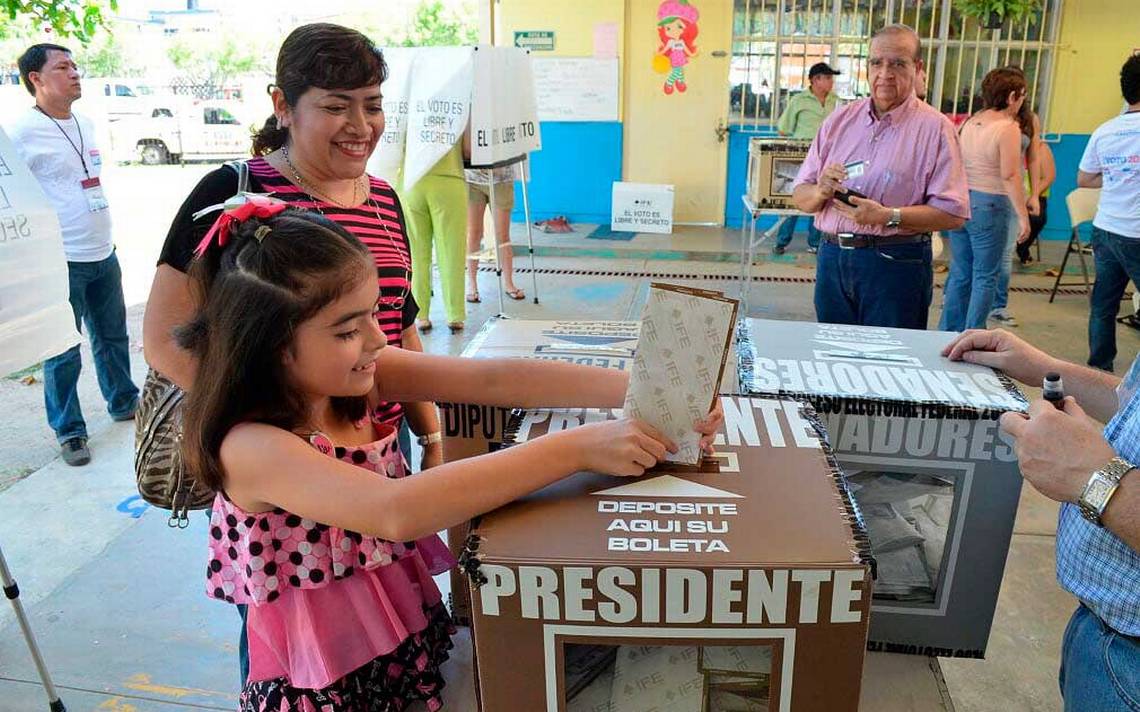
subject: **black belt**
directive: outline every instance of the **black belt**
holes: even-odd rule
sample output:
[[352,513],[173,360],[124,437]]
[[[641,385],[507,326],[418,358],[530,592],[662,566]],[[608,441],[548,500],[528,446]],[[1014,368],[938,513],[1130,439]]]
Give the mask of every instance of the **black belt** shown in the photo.
[[867,234],[851,233],[846,232],[837,234],[822,232],[821,234],[824,241],[837,245],[842,249],[853,249],[871,247],[883,247],[897,245],[930,243],[931,239],[931,233],[883,236]]

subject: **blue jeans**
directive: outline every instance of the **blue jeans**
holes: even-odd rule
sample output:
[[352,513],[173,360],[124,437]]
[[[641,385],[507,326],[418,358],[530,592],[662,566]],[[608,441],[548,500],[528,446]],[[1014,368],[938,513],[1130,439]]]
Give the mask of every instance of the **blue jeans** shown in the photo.
[[1140,712],[1140,639],[1123,636],[1107,626],[1087,607],[1080,605],[1071,618],[1065,630],[1062,646],[1059,684],[1066,712]]
[[825,241],[821,244],[817,264],[817,274],[814,298],[817,320],[822,323],[830,323],[920,329],[926,329],[933,284],[932,265],[932,250],[930,242],[852,249],[843,249],[833,243]]
[[412,437],[410,428],[406,417],[401,419],[397,437],[399,448],[409,466],[412,461]]
[[[85,324],[91,343],[99,387],[113,417],[126,416],[136,408],[139,391],[131,379],[129,356],[129,343],[120,268],[116,255],[112,253],[107,259],[97,262],[68,262],[69,298],[75,318],[76,328],[82,331]],[[86,437],[87,432],[80,405],[77,386],[82,364],[78,345],[44,362],[45,402],[48,421],[60,443],[75,437]]]
[[241,684],[239,689],[243,689],[249,677],[250,666],[247,628],[248,604],[237,604],[236,607],[241,620],[241,631],[239,641],[239,664],[241,679]]
[[1004,309],[1008,306],[1008,292],[1011,275],[1013,254],[1017,246],[1017,233],[1020,228],[1011,204],[1009,216],[1007,223],[1007,239],[1004,252],[1001,259],[1000,268],[994,299],[991,310]]
[[[784,220],[777,234],[776,247],[786,247],[793,239],[796,225],[801,216],[790,216]],[[815,227],[813,218],[809,216],[806,219],[808,223],[807,243],[809,247],[818,248],[820,241],[820,233]]]
[[949,275],[944,290],[943,309],[938,329],[945,331],[962,331],[975,328],[984,329],[995,298],[1003,256],[1007,248],[1010,205],[1007,196],[970,190],[971,217],[962,228],[948,232],[952,256]]
[[1129,238],[1094,227],[1092,234],[1092,244],[1094,249],[1095,281],[1092,289],[1088,332],[1090,353],[1087,365],[1112,372],[1116,354],[1116,318],[1124,291],[1130,278],[1140,286],[1140,238]]

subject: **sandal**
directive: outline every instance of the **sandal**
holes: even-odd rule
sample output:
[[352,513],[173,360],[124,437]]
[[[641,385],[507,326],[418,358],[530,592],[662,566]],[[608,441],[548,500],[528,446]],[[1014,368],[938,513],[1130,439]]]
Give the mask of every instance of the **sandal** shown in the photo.
[[433,327],[433,323],[429,320],[425,319],[423,320],[417,320],[416,325],[421,333],[426,333],[431,331]]
[[448,327],[451,333],[453,334],[463,330],[464,328],[464,322],[449,322]]
[[466,294],[465,297],[466,302],[471,303],[481,303],[480,295],[478,291],[474,291]]
[[508,289],[504,291],[511,299],[516,300],[524,300],[526,296],[525,292],[520,288],[512,289]]

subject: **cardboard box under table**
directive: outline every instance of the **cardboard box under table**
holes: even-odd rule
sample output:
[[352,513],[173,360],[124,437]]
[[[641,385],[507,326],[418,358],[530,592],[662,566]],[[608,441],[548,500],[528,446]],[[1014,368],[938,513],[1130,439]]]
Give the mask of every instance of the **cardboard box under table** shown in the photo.
[[[698,467],[674,466],[634,479],[579,473],[476,520],[469,542],[478,565],[472,580],[472,620],[481,711],[570,712],[842,711],[858,709],[871,593],[870,559],[864,535],[834,463],[820,441],[818,424],[807,405],[792,399],[721,397],[727,417],[717,456]],[[616,414],[610,411],[535,411],[519,414],[517,442]]]
[[[540,321],[491,318],[464,348],[462,356],[473,358],[521,358],[551,360],[629,371],[632,367],[641,322],[625,321]],[[445,463],[485,454],[502,447],[504,432],[511,416],[511,408],[455,403],[439,403],[443,435],[443,454]],[[451,576],[452,610],[457,622],[468,623],[467,589],[461,570],[455,569]],[[448,530],[448,541],[454,555],[459,556],[469,527],[465,524]]]
[[870,635],[872,650],[961,657],[984,656],[1013,527],[1022,482],[1009,437],[999,431],[997,419],[1006,410],[1024,411],[1028,403],[1009,379],[990,368],[944,359],[940,351],[956,336],[952,333],[750,319],[744,322],[738,345],[742,391],[754,395],[789,394],[809,400],[825,423],[833,449],[864,519],[877,566]]

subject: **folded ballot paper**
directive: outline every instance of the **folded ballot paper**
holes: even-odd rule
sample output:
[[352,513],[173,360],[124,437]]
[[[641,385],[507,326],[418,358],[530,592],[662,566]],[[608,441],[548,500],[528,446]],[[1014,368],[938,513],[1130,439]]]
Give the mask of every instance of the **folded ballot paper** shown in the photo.
[[[591,687],[587,688],[567,705],[567,710],[598,712],[767,712],[769,703],[771,654],[771,646],[637,646],[620,646],[610,668],[597,677]],[[612,682],[609,698],[602,697],[598,687],[605,680]]]
[[623,411],[626,416],[643,420],[674,440],[679,447],[678,452],[667,457],[667,461],[695,466],[700,461],[699,434],[693,430],[693,424],[706,416],[718,394],[735,321],[738,303],[719,292],[655,283],[651,287],[642,322],[641,331]]

